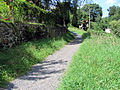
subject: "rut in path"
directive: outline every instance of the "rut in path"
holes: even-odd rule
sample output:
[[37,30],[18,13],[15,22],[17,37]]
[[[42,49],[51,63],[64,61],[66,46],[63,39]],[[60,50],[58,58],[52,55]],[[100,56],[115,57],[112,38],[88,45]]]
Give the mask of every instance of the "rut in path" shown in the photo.
[[63,46],[65,47],[63,48],[58,51],[57,51],[52,55],[48,56],[45,60],[46,61],[44,61],[39,64],[35,64],[37,65],[32,66],[32,70],[25,75],[20,77],[9,83],[8,87],[7,85],[7,90],[56,90],[57,86],[58,87],[61,77],[64,75],[65,71],[67,68],[69,64],[72,59],[72,57],[79,47],[81,42],[82,42],[82,40],[81,36],[80,36],[75,33],[74,34],[76,38],[75,40],[67,45]]

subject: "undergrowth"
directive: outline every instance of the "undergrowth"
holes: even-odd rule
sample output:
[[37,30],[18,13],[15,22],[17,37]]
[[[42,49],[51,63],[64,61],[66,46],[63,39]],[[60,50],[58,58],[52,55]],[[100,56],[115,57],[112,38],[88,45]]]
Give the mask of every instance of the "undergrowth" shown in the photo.
[[10,81],[15,79],[15,78],[20,76],[24,74],[28,71],[29,71],[31,66],[35,64],[39,63],[44,60],[47,56],[51,54],[56,50],[60,49],[62,47],[68,42],[74,39],[74,37],[72,33],[68,32],[68,33],[63,36],[64,37],[50,38],[44,39],[31,41],[31,42],[24,43],[13,48],[10,48],[5,50],[5,49],[0,51],[0,87],[5,87],[6,84]]

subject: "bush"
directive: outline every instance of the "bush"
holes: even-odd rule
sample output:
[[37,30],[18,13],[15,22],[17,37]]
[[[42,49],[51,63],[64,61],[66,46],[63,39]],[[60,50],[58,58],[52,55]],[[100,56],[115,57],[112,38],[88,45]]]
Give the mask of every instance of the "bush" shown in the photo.
[[116,21],[112,21],[109,23],[110,27],[111,28],[113,33],[120,37],[120,20]]
[[95,22],[91,22],[91,28],[95,31],[103,31],[99,24]]
[[105,29],[107,29],[109,25],[107,21],[102,20],[99,22],[91,22],[91,28],[95,30],[93,31],[105,31]]
[[105,28],[106,30],[109,26],[109,25],[108,21],[109,23],[108,18],[100,18],[98,17],[96,21],[97,22],[91,22],[91,26],[93,30],[94,29],[96,31],[105,31]]

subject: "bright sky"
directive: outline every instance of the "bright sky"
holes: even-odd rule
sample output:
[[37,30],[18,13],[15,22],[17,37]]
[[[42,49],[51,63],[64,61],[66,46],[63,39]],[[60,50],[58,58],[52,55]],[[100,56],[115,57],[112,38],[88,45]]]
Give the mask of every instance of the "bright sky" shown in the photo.
[[93,0],[95,4],[96,2],[98,4],[102,7],[103,11],[103,17],[107,17],[108,15],[108,11],[106,10],[110,8],[108,7],[115,5],[116,6],[120,6],[120,0]]

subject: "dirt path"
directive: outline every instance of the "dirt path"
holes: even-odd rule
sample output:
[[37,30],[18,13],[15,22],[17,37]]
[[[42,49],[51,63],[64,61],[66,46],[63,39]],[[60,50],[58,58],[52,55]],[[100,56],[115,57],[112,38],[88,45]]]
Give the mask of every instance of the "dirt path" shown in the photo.
[[72,57],[79,47],[79,46],[81,42],[82,41],[81,36],[80,36],[75,33],[74,34],[76,38],[75,40],[67,45],[66,44],[64,48],[63,48],[58,51],[57,51],[52,55],[48,56],[48,59],[47,57],[45,61],[44,61],[39,64],[35,65],[32,68],[32,72],[31,70],[28,74],[18,78],[11,82],[7,87],[8,90],[55,90],[57,87],[61,78],[63,75],[68,65],[72,58]]

